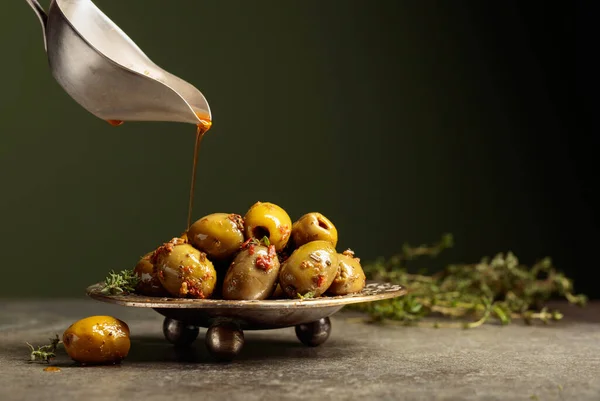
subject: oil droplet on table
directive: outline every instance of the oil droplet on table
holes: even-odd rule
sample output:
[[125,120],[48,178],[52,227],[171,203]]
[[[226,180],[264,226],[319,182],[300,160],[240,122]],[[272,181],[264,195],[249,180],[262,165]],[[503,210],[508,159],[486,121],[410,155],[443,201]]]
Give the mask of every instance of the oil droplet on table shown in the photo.
[[125,121],[117,120],[106,120],[109,124],[116,127],[122,125],[124,122]]
[[55,366],[50,366],[43,369],[43,370],[47,372],[60,372],[61,370],[61,369]]

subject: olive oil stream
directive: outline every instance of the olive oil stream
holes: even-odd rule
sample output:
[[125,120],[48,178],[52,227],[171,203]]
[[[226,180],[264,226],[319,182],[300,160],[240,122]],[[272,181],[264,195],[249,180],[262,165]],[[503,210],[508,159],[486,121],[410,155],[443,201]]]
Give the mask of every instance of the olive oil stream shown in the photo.
[[212,125],[211,121],[206,119],[200,118],[201,123],[197,125],[196,137],[195,142],[193,160],[190,189],[186,230],[190,227],[191,223],[193,206],[194,200],[194,196],[196,177],[198,155],[200,148],[201,143],[205,133],[210,129]]
[[[196,177],[198,155],[204,134],[212,127],[212,121],[196,112],[200,122],[197,126],[195,141],[191,179],[188,208],[188,213],[186,226],[186,230],[190,228],[192,217]],[[109,124],[116,127],[122,125],[124,122],[120,120],[106,120]]]

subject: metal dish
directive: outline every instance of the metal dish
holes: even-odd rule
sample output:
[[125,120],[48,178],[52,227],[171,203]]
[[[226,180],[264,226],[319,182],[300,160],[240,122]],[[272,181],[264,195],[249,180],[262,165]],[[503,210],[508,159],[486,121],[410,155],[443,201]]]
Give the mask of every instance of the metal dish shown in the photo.
[[261,330],[282,328],[295,326],[296,334],[299,340],[307,346],[318,346],[327,340],[331,331],[331,323],[329,317],[347,305],[356,303],[369,302],[398,297],[405,295],[406,291],[404,287],[387,283],[369,282],[360,293],[343,296],[328,296],[304,299],[279,299],[256,301],[240,301],[213,299],[193,299],[149,297],[140,295],[105,295],[101,293],[102,284],[98,283],[87,288],[88,296],[99,301],[132,307],[152,308],[165,317],[163,325],[163,332],[167,340],[178,346],[190,345],[198,336],[200,327],[208,328],[205,338],[206,346],[213,356],[221,360],[231,360],[241,351],[244,341],[243,330]]

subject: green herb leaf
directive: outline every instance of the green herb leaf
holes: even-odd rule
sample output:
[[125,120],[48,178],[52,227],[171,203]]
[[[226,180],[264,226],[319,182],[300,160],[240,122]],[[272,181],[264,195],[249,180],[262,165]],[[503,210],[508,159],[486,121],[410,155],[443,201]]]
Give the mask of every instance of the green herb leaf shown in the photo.
[[271,245],[270,242],[269,238],[266,236],[264,236],[261,241],[264,245],[264,246],[269,247]]
[[303,295],[299,293],[297,293],[297,297],[301,299],[308,299],[313,298],[315,297],[315,293],[311,291],[312,292],[308,292]]
[[30,349],[30,362],[38,361],[49,363],[51,359],[56,358],[56,351],[59,344],[63,342],[59,338],[57,333],[55,338],[48,339],[51,343],[48,345],[41,346],[36,348],[35,350],[34,346],[27,342],[26,343]]
[[131,270],[124,270],[117,274],[113,269],[106,278],[102,288],[101,293],[107,295],[117,295],[125,293],[133,293],[139,281],[139,277]]
[[[351,305],[346,308],[367,312],[373,321],[393,320],[408,324],[414,324],[425,318],[452,318],[461,320],[455,327],[473,328],[495,319],[506,325],[515,320],[521,320],[528,325],[536,321],[547,323],[563,318],[561,311],[549,311],[542,305],[555,295],[563,296],[569,303],[584,306],[587,301],[587,296],[573,293],[573,282],[557,269],[547,257],[530,267],[522,264],[513,252],[499,253],[492,257],[483,257],[478,263],[466,264],[451,264],[430,274],[428,269],[420,269],[418,274],[411,273],[410,262],[421,257],[435,258],[443,251],[454,246],[452,234],[446,234],[434,245],[421,245],[414,247],[404,243],[401,253],[387,259],[381,258],[362,266],[368,280],[389,282],[402,285],[408,290],[408,295],[400,298]],[[450,325],[438,322],[433,327],[447,327]]]

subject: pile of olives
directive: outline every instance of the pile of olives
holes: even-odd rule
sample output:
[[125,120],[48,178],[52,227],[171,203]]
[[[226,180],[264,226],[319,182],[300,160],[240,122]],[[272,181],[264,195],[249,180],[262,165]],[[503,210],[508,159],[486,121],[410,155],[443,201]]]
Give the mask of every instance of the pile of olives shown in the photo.
[[298,298],[345,295],[362,291],[365,285],[365,276],[359,260],[351,250],[337,253],[338,232],[333,223],[320,213],[308,213],[293,223],[286,211],[277,205],[267,202],[256,202],[243,217],[237,214],[215,213],[203,217],[192,224],[186,232],[164,244],[141,258],[134,270],[139,279],[136,292],[145,296],[206,299],[247,300],[259,300],[283,298]]

